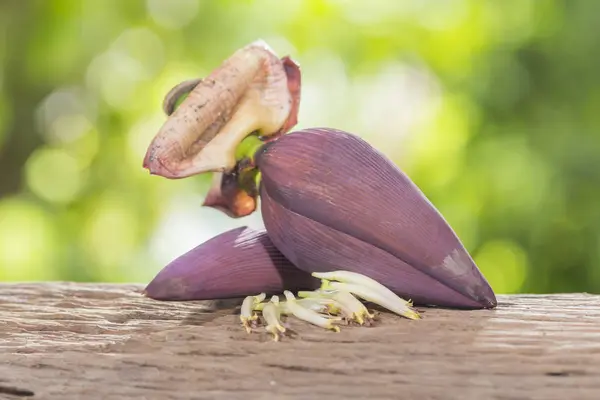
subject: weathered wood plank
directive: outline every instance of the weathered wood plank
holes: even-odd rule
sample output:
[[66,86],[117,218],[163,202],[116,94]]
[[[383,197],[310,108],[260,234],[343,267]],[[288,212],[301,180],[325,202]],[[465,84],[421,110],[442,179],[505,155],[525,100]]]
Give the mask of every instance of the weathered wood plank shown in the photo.
[[[386,313],[375,327],[349,327],[336,334],[292,320],[299,337],[274,344],[263,334],[247,335],[239,325],[232,302],[212,302],[169,303],[153,301],[139,295],[140,285],[53,284],[0,285],[0,398],[23,398],[29,390],[42,399],[248,399],[393,398],[414,399],[600,399],[600,296],[581,294],[538,296],[499,296],[500,304],[497,310],[465,311],[425,309],[423,321],[410,321]],[[16,395],[1,394],[12,390]]]

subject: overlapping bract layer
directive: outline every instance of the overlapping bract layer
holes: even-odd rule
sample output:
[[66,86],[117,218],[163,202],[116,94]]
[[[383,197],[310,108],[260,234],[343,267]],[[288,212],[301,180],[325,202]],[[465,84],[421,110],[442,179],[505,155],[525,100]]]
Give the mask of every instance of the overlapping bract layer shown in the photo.
[[493,291],[448,223],[414,183],[392,162],[362,139],[348,133],[332,129],[309,129],[288,134],[264,146],[256,155],[256,163],[263,177],[260,191],[263,220],[269,236],[277,248],[297,267],[308,272],[329,271],[339,269],[362,273],[384,284],[402,297],[414,299],[415,303],[466,308],[492,308],[497,304]]

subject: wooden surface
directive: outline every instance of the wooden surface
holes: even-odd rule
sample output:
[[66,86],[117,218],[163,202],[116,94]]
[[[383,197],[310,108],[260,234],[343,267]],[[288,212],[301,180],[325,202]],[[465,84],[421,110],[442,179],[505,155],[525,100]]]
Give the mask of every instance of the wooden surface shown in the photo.
[[375,327],[347,327],[338,334],[291,320],[298,336],[275,344],[263,333],[248,335],[242,330],[231,302],[205,302],[171,303],[152,301],[138,294],[142,286],[57,284],[0,285],[0,398],[15,399],[35,394],[32,398],[47,399],[354,399],[600,399],[600,296],[580,294],[545,296],[499,296],[500,305],[496,310],[464,311],[424,308],[424,320],[411,321],[385,313]]

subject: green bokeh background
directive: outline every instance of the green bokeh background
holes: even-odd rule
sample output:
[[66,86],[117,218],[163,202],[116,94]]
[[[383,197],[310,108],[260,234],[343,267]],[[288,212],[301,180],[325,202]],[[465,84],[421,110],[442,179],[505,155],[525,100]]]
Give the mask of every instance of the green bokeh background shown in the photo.
[[0,281],[49,280],[148,282],[166,262],[214,235],[240,225],[260,226],[260,214],[239,221],[200,206],[210,178],[201,176],[175,182],[151,176],[140,166],[147,146],[165,119],[161,111],[162,95],[183,79],[204,76],[237,49],[261,37],[281,56],[290,54],[303,68],[303,88],[299,127],[330,126],[359,134],[389,156],[410,175],[453,226],[497,293],[600,291],[600,0],[448,0],[444,1],[242,0],[3,0],[0,7]]

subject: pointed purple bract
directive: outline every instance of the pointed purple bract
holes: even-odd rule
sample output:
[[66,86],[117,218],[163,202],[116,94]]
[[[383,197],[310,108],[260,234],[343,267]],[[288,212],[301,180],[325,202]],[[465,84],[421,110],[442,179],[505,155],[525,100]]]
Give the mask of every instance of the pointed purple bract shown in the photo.
[[319,287],[319,281],[290,263],[275,247],[264,231],[258,231],[245,227],[241,227],[223,233],[194,248],[176,259],[163,268],[144,290],[148,297],[159,300],[176,300],[180,301],[218,299],[241,297],[265,292],[269,294],[280,293],[284,290],[309,290]]
[[387,158],[359,137],[334,129],[308,129],[288,134],[271,143],[266,144],[256,155],[256,163],[262,174],[261,194],[263,219],[270,238],[280,251],[299,268],[309,272],[339,269],[350,270],[368,275],[386,285],[400,295],[409,297],[421,304],[470,308],[491,308],[498,304],[493,291],[454,232],[443,217],[412,181]]

